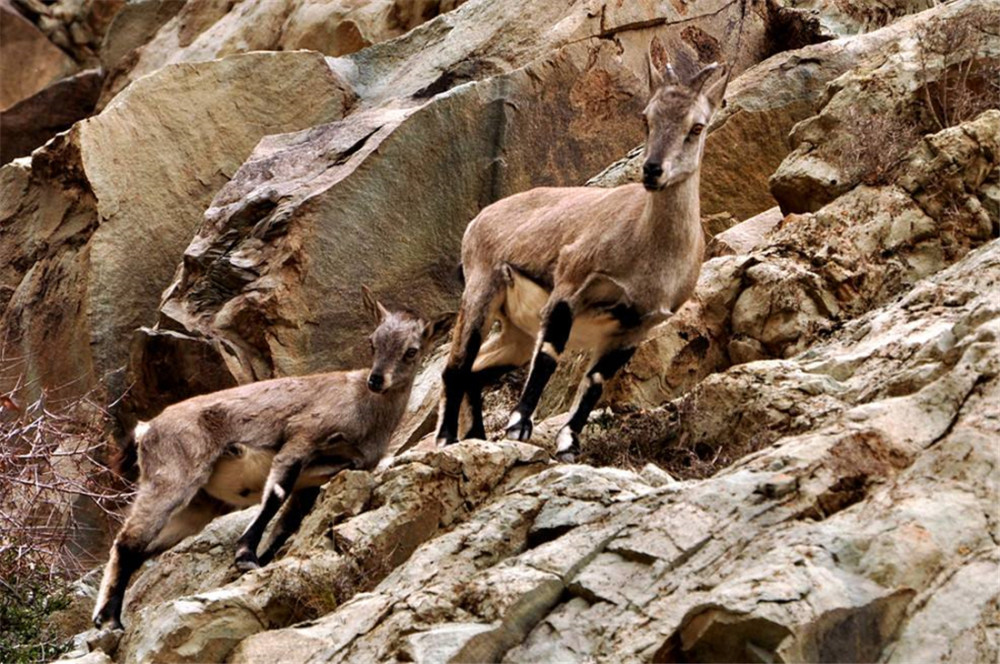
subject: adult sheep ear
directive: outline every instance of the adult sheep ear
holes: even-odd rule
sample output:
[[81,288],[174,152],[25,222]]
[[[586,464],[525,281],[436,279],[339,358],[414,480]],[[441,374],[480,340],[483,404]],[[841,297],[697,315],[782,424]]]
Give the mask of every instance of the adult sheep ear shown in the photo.
[[689,89],[696,94],[702,91],[707,81],[719,67],[718,63],[714,62],[701,69],[698,73],[693,76],[688,84]]
[[426,344],[432,343],[442,337],[451,326],[456,316],[455,312],[448,312],[437,317],[433,320],[427,323],[424,328],[423,337]]
[[380,325],[389,314],[388,310],[379,302],[375,298],[368,286],[362,285],[362,289],[363,303],[370,316],[372,317],[373,321],[376,326]]

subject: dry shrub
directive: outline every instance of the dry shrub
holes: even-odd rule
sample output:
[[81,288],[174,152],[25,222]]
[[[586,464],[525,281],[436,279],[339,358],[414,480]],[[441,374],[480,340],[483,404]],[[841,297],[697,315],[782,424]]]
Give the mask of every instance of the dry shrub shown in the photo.
[[935,0],[926,0],[921,7],[914,7],[912,0],[882,0],[878,1],[870,0],[835,0],[835,7],[843,14],[862,24],[864,30],[868,31],[883,27],[903,16],[916,10],[921,11],[933,6]]
[[837,157],[844,168],[848,170],[849,179],[873,186],[884,185],[892,182],[900,166],[919,138],[917,127],[903,115],[894,112],[886,113],[852,108],[842,130],[850,139],[842,142]]
[[0,621],[6,626],[0,637],[0,661],[32,662],[50,660],[59,650],[44,626],[44,617],[64,606],[66,583],[101,561],[88,549],[87,543],[100,543],[103,551],[106,534],[117,527],[117,515],[130,490],[105,464],[107,413],[95,401],[85,398],[59,402],[51,401],[44,395],[28,405],[20,405],[9,394],[0,398],[0,495],[0,582],[4,588],[0,600]]
[[[918,57],[923,79],[921,89],[924,105],[937,131],[973,119],[986,110],[1000,107],[1000,59],[987,56],[979,51],[979,45],[988,39],[1000,37],[1000,23],[992,12],[983,11],[948,20],[938,19],[931,20],[917,30]],[[934,78],[929,74],[936,68],[940,68],[940,75]]]

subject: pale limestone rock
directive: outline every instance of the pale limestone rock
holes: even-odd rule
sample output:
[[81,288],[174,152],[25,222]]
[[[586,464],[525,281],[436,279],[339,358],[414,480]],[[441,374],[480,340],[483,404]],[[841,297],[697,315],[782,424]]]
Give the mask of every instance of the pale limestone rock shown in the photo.
[[34,389],[62,390],[60,396],[81,395],[103,384],[115,395],[123,389],[121,369],[129,356],[128,340],[136,326],[153,322],[153,312],[211,196],[237,169],[263,134],[302,128],[344,115],[354,96],[317,53],[252,53],[217,61],[171,66],[143,79],[99,115],[79,123],[34,154],[29,169],[12,165],[3,168],[4,236],[0,239],[5,297],[1,323],[8,356],[15,353],[27,359],[26,373],[45,378]]

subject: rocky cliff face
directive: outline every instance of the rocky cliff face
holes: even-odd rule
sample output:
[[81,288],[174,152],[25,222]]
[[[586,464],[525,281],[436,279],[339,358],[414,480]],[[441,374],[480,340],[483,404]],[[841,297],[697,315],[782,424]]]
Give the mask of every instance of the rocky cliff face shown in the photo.
[[[365,282],[390,304],[433,313],[452,308],[461,287],[455,275],[461,233],[478,209],[502,197],[539,185],[613,186],[634,179],[639,166],[646,49],[694,62],[725,61],[735,70],[726,105],[709,129],[702,177],[703,225],[712,241],[695,298],[653,334],[606,392],[605,409],[584,432],[582,464],[555,464],[549,438],[571,403],[582,360],[567,359],[546,395],[534,444],[476,441],[436,450],[424,436],[432,426],[444,348],[427,363],[394,446],[400,452],[376,472],[338,475],[276,562],[240,577],[231,566],[234,544],[254,510],[228,514],[143,568],[127,595],[125,634],[82,632],[67,657],[77,662],[186,661],[992,661],[998,657],[998,541],[996,441],[1000,438],[1000,102],[1000,5],[994,0],[890,3],[747,1],[708,0],[625,3],[599,0],[498,2],[212,2],[151,0],[128,3],[99,24],[102,46],[63,50],[69,72],[98,58],[104,70],[89,85],[97,113],[0,170],[0,329],[4,344],[0,389],[44,390],[66,396],[102,392],[125,427],[186,396],[257,379],[365,364],[358,287]],[[517,386],[508,382],[488,396],[488,424],[497,424]],[[53,47],[54,24],[28,18],[20,28]],[[69,93],[52,88],[10,93],[37,105]],[[79,583],[79,613],[89,611],[92,578]]]

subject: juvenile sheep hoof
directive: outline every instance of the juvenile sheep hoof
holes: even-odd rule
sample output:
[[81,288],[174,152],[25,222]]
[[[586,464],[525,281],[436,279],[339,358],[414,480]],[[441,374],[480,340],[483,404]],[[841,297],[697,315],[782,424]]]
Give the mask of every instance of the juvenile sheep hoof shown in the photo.
[[524,418],[517,412],[512,414],[509,424],[506,429],[506,437],[510,440],[522,442],[528,441],[532,436],[533,426],[530,418]]
[[122,622],[116,618],[111,618],[99,615],[93,618],[93,623],[96,630],[105,631],[115,631],[124,629]]

